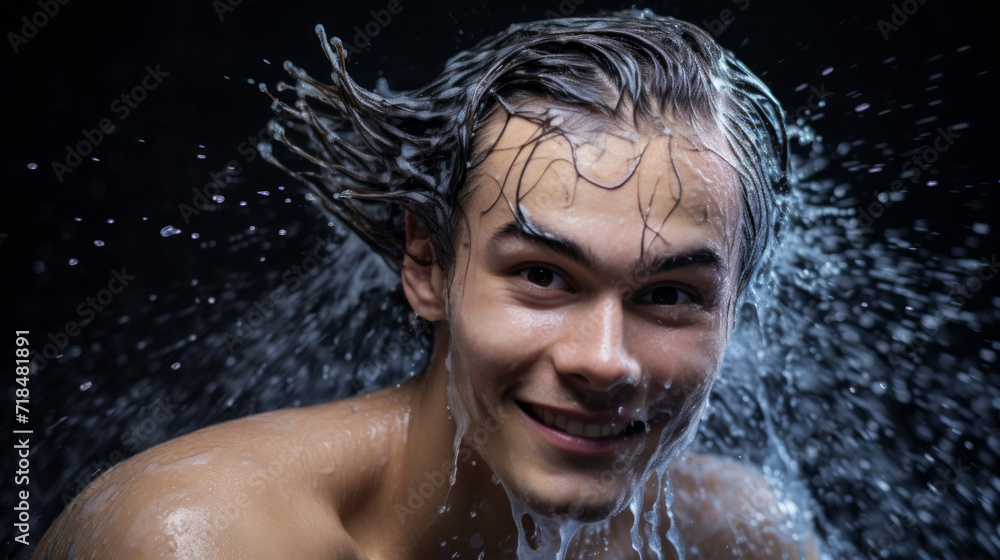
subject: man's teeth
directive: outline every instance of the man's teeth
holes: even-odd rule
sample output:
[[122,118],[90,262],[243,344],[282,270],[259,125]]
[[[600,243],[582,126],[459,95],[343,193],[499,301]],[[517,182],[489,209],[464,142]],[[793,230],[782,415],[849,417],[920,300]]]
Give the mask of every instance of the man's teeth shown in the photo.
[[539,409],[538,407],[532,407],[536,417],[542,420],[544,424],[550,427],[554,427],[575,436],[579,436],[587,438],[596,438],[609,436],[613,433],[618,434],[624,429],[625,425],[617,425],[612,423],[598,424],[583,423],[576,420],[571,420],[562,415],[554,413],[548,410]]

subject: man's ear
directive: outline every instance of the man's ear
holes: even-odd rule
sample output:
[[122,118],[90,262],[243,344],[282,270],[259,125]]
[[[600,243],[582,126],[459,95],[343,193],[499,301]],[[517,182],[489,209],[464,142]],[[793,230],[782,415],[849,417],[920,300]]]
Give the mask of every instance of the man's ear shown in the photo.
[[439,321],[445,318],[444,274],[425,225],[412,213],[407,210],[405,217],[406,248],[403,261],[401,275],[404,292],[414,312],[429,321]]

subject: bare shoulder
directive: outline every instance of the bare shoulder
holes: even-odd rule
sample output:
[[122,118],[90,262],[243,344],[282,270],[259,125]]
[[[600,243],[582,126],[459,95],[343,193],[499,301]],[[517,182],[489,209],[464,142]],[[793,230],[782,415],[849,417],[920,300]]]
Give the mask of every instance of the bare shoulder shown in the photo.
[[[809,560],[820,558],[815,539],[807,528],[806,535],[796,534],[795,530],[788,527],[791,509],[800,506],[780,497],[782,489],[772,488],[760,471],[729,458],[689,453],[680,456],[671,464],[670,473],[675,493],[673,509],[675,519],[688,551],[687,558],[805,558]],[[799,541],[805,539],[805,556],[800,555]]]
[[356,501],[349,491],[364,492],[375,484],[396,431],[393,422],[405,424],[406,416],[400,403],[389,395],[372,395],[312,407],[275,411],[215,425],[156,446],[112,468],[83,491],[56,520],[35,551],[34,559],[91,558],[362,558],[340,522],[340,508]]

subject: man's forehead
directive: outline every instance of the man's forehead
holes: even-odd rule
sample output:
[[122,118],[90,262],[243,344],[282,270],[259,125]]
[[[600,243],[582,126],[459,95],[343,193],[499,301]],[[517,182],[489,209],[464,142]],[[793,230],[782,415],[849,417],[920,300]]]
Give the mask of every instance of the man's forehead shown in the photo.
[[487,184],[494,186],[484,190],[489,205],[479,210],[490,210],[505,206],[516,215],[524,208],[535,210],[555,204],[570,209],[582,189],[604,191],[622,191],[621,196],[614,192],[587,197],[591,203],[615,206],[627,205],[631,211],[640,213],[648,224],[662,224],[669,218],[696,223],[704,223],[728,218],[735,210],[739,182],[735,172],[725,159],[699,139],[676,128],[676,134],[630,130],[605,122],[593,121],[591,126],[552,130],[524,118],[510,117],[494,133],[499,135],[477,176],[477,191]]

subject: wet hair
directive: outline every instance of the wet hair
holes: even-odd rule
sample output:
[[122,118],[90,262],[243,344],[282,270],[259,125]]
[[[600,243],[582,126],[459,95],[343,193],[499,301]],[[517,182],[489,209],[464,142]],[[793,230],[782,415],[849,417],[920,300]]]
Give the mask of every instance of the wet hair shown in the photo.
[[[515,25],[449,60],[439,76],[422,88],[399,94],[389,91],[382,80],[373,92],[360,87],[346,73],[346,52],[339,38],[328,39],[321,25],[316,29],[332,67],[332,83],[321,83],[287,61],[284,68],[297,80],[294,85],[279,84],[279,90],[294,89],[299,97],[292,106],[272,96],[278,118],[271,123],[273,137],[306,161],[286,155],[281,163],[264,144],[262,155],[308,185],[320,206],[348,226],[393,266],[400,267],[405,250],[404,213],[410,210],[424,223],[434,246],[446,266],[454,260],[456,227],[461,222],[463,194],[471,176],[488,154],[478,136],[492,115],[502,110],[510,116],[518,111],[516,99],[528,97],[578,110],[622,125],[659,124],[667,117],[697,131],[721,131],[729,153],[726,158],[737,173],[741,186],[741,258],[738,285],[741,293],[759,269],[777,228],[777,195],[788,190],[788,148],[782,108],[766,86],[728,51],[720,47],[709,34],[692,24],[644,11],[630,10],[589,18],[556,19]],[[537,121],[547,133],[559,132],[558,121],[536,114],[523,116]]]

